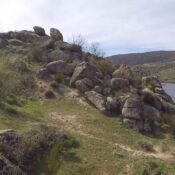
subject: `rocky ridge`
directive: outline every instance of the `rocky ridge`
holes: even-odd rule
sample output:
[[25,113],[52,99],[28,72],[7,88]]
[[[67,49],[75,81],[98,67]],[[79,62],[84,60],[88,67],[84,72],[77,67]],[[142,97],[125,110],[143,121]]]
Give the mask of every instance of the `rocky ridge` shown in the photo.
[[[35,26],[33,31],[27,31],[25,30],[17,32],[0,33],[1,43],[6,43],[6,47],[10,45],[10,49],[21,54],[26,54],[32,57],[35,61],[41,62],[44,66],[36,73],[36,77],[42,81],[44,81],[48,84],[55,81],[53,91],[59,87],[59,84],[64,84],[70,88],[77,89],[83,98],[84,98],[101,111],[107,114],[121,114],[123,122],[127,127],[134,128],[139,131],[153,131],[153,129],[161,120],[161,113],[175,113],[175,106],[170,96],[165,93],[158,78],[154,76],[142,77],[131,70],[128,66],[122,65],[116,68],[115,66],[102,58],[99,58],[89,53],[84,53],[80,46],[68,43],[63,41],[63,36],[59,30],[54,28],[50,28],[50,36],[46,35],[45,30],[41,27]],[[103,67],[99,69],[99,63],[103,62]],[[33,54],[33,44],[37,49]],[[26,69],[24,64],[20,63],[24,68]],[[110,68],[105,65],[110,64]]]
[[[165,93],[159,80],[156,76],[142,77],[131,70],[128,66],[122,65],[118,66],[118,67],[102,58],[99,58],[89,53],[84,53],[79,45],[71,44],[64,41],[62,33],[58,29],[52,28],[50,30],[50,36],[47,35],[42,27],[35,26],[33,31],[27,31],[25,30],[17,32],[0,33],[0,49],[6,49],[12,53],[16,53],[30,57],[34,61],[35,61],[41,64],[40,70],[37,70],[34,79],[48,85],[49,89],[42,90],[45,94],[45,98],[56,98],[58,92],[60,95],[60,87],[62,92],[61,95],[64,95],[65,89],[70,89],[73,91],[78,91],[79,96],[74,98],[82,98],[102,112],[107,115],[120,116],[123,123],[126,127],[131,128],[137,131],[145,133],[154,133],[154,130],[160,126],[162,121],[162,117],[165,113],[170,115],[175,113],[175,104],[169,95]],[[28,70],[25,61],[19,61],[14,64],[20,72]],[[17,171],[11,164],[2,157],[2,162],[0,156],[0,161],[7,166],[10,166],[11,171]],[[4,172],[4,165],[0,166],[0,170]],[[18,174],[25,174],[20,171]]]

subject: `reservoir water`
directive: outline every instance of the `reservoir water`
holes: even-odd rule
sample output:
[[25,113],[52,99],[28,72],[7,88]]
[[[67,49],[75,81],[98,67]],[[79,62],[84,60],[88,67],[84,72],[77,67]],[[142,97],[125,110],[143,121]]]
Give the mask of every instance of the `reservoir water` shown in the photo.
[[174,102],[175,102],[175,83],[162,83],[163,88],[167,94],[171,96]]

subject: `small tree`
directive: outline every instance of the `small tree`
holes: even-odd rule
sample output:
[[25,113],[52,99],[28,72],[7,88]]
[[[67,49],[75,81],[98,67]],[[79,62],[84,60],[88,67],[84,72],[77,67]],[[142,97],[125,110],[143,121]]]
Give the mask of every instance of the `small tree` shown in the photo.
[[105,54],[101,48],[100,43],[96,42],[95,42],[91,43],[91,45],[89,47],[89,52],[94,55],[98,57],[104,57],[105,55]]
[[74,35],[73,34],[72,39],[71,43],[76,45],[81,46],[82,50],[86,52],[88,49],[88,44],[85,38],[86,37],[84,37],[80,34],[76,35]]
[[73,35],[71,41],[71,43],[76,45],[81,46],[81,47],[84,52],[88,52],[92,54],[97,57],[104,57],[105,55],[105,54],[101,47],[99,42],[92,42],[90,45],[87,41],[85,37],[84,37],[80,34],[76,35]]

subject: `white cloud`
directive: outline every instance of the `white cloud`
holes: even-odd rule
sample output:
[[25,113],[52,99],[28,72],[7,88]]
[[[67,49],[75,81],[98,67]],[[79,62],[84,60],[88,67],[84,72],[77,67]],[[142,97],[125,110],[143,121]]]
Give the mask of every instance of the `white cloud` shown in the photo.
[[175,33],[175,0],[150,0],[152,1],[144,0],[102,0],[51,0],[5,0],[1,2],[0,11],[0,31],[2,32],[12,30],[16,30],[27,29],[31,30],[34,25],[40,25],[44,27],[48,33],[50,27],[56,27],[61,30],[66,40],[68,40],[72,35],[81,33],[83,35],[90,41],[99,41],[102,45],[108,54],[153,50],[167,49],[168,50],[175,50],[175,41],[174,37]]

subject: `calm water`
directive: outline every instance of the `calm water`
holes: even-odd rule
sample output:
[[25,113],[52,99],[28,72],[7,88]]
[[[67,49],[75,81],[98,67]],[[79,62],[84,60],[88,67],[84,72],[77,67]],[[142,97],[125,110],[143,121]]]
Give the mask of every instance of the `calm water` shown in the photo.
[[162,83],[163,88],[167,94],[169,94],[172,98],[175,103],[175,83]]

